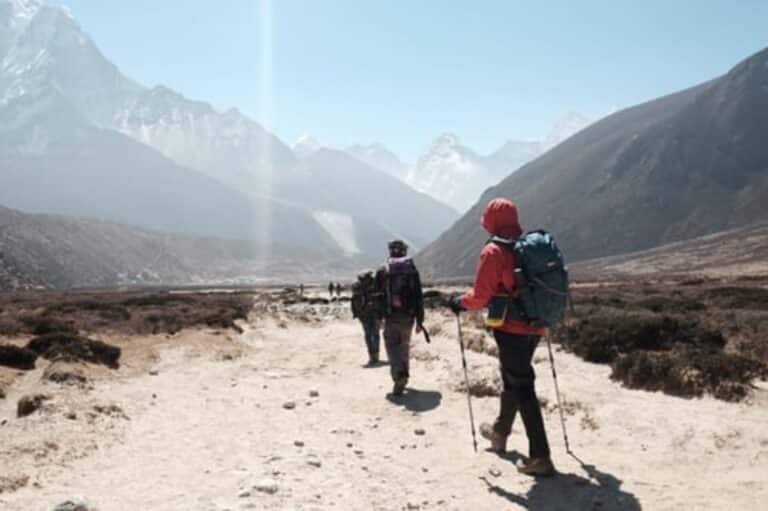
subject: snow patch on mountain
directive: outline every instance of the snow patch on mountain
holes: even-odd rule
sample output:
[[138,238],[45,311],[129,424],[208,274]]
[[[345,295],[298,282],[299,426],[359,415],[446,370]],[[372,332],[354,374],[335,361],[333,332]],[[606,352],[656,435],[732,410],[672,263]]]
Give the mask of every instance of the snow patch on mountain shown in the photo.
[[309,133],[304,133],[293,143],[292,149],[295,155],[299,158],[304,158],[314,153],[323,147],[324,147],[320,142],[317,137]]
[[435,140],[426,154],[422,156],[406,175],[405,180],[411,186],[461,211],[468,209],[485,187],[489,180],[482,158],[470,149],[462,145],[458,137],[451,133],[445,133]]
[[348,256],[356,255],[362,253],[357,242],[355,232],[355,223],[351,216],[346,214],[332,211],[322,210],[314,211],[312,215],[315,220],[331,237],[342,251]]

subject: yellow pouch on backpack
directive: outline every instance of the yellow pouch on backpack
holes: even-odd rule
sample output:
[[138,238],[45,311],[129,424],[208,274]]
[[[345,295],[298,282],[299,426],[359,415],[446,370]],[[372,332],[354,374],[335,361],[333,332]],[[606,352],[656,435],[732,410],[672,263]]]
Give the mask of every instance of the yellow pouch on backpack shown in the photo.
[[497,295],[492,297],[487,306],[487,313],[485,321],[485,325],[490,328],[498,328],[504,325],[507,319],[509,303],[509,297],[505,295]]

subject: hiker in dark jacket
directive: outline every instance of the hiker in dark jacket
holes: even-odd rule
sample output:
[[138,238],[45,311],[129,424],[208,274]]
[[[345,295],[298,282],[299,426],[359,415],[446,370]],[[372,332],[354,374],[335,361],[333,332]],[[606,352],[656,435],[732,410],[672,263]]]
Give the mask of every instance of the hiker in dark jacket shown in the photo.
[[335,287],[333,282],[330,282],[328,286],[328,290],[330,298],[333,300]]
[[403,240],[394,240],[388,243],[389,255],[387,263],[378,270],[376,277],[376,285],[383,298],[384,306],[384,339],[390,366],[390,372],[394,383],[392,395],[399,396],[403,394],[410,375],[409,369],[410,342],[414,324],[417,333],[421,332],[424,316],[422,289],[419,274],[412,259],[407,256],[408,245]]
[[[491,448],[498,452],[505,452],[507,439],[517,412],[521,415],[529,441],[529,457],[517,470],[522,473],[541,476],[552,475],[554,471],[540,407],[534,388],[534,370],[531,362],[535,350],[546,329],[529,325],[524,321],[508,319],[501,325],[493,330],[498,349],[498,355],[503,383],[499,415],[493,424],[481,424],[481,435],[491,441]],[[514,276],[515,264],[514,252],[495,243],[488,243],[482,250],[478,261],[474,286],[469,292],[451,299],[450,306],[457,314],[463,310],[474,310],[484,308],[494,295],[516,296],[516,289]],[[482,226],[492,235],[507,239],[519,238],[523,231],[519,224],[517,208],[512,201],[505,199],[494,199],[488,203],[482,217]]]
[[380,339],[379,326],[381,319],[381,301],[376,292],[376,284],[373,272],[369,271],[360,274],[357,281],[352,288],[351,310],[354,318],[358,318],[363,327],[369,359],[365,367],[376,367],[379,363],[379,357]]

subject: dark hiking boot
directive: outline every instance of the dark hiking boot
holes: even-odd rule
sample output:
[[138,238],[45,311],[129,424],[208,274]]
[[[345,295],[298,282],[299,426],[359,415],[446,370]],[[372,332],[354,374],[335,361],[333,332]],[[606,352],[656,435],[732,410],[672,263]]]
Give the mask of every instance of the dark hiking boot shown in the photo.
[[481,436],[491,442],[491,450],[497,453],[505,453],[506,451],[507,436],[502,435],[496,432],[491,424],[487,423],[482,423],[480,426],[480,430]]
[[407,383],[407,379],[399,379],[394,382],[394,385],[392,391],[392,395],[395,396],[402,396],[404,392]]
[[555,468],[550,458],[541,457],[539,458],[529,458],[517,467],[519,473],[536,477],[548,477],[555,474]]

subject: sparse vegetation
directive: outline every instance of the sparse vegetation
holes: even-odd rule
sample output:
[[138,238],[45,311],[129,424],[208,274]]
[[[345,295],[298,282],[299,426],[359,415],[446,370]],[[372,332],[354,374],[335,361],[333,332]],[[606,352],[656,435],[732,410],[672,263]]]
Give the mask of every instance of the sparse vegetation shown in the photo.
[[722,400],[737,401],[747,396],[753,379],[768,377],[768,350],[765,340],[768,329],[768,290],[760,287],[721,285],[714,281],[701,279],[686,279],[683,287],[672,284],[658,284],[651,286],[617,285],[575,289],[576,314],[553,331],[553,338],[561,343],[564,348],[591,362],[611,364],[612,377],[629,387],[660,391],[677,396],[694,397],[708,393]]

